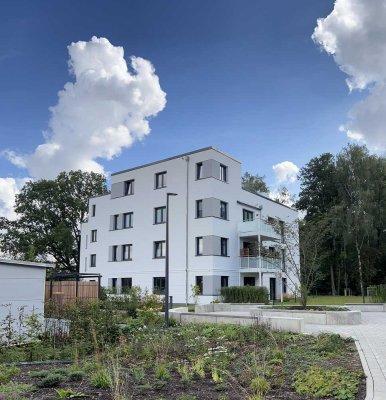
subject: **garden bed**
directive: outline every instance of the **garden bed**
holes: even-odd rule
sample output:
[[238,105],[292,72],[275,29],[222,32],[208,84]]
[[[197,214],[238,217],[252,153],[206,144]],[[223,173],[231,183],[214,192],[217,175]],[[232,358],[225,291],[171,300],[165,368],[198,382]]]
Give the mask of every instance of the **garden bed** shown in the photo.
[[343,306],[339,306],[317,305],[309,305],[305,307],[304,307],[300,305],[280,305],[276,304],[278,305],[266,306],[262,308],[267,309],[289,310],[311,311],[339,311],[337,312],[344,311],[349,311],[349,308]]

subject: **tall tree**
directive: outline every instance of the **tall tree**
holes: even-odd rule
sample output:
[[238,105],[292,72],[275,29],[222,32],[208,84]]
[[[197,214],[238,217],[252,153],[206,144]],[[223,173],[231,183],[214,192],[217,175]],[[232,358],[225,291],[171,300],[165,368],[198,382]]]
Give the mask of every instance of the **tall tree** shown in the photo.
[[80,225],[87,219],[88,205],[88,199],[93,196],[107,194],[106,179],[104,175],[91,172],[73,171],[67,173],[62,171],[55,180],[42,180],[26,183],[16,198],[15,210],[18,218],[14,221],[10,221],[4,218],[0,220],[0,250],[16,258],[31,259],[38,257],[44,259],[54,257],[60,269],[68,271],[76,271],[79,267],[80,235]]
[[267,185],[264,180],[266,176],[261,176],[257,174],[255,175],[251,175],[250,173],[246,172],[245,173],[242,177],[242,187],[245,189],[254,193],[269,193],[269,189]]

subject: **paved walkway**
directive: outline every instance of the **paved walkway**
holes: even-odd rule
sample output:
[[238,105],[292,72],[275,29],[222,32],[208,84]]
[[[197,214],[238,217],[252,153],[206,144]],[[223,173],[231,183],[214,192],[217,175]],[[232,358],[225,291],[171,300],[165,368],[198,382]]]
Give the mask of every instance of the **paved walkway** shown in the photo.
[[362,359],[362,363],[368,366],[368,372],[365,365],[365,372],[368,377],[367,382],[368,387],[366,400],[386,400],[386,313],[380,312],[362,312],[362,324],[349,326],[325,325],[317,325],[305,324],[305,333],[334,332],[346,336],[350,336],[357,340],[359,344],[359,352]]

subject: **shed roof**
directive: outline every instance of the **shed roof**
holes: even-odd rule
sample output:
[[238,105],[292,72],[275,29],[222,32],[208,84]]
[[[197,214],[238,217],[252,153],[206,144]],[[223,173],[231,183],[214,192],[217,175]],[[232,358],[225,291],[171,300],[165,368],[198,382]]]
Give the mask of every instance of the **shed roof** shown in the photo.
[[32,267],[39,268],[53,268],[53,266],[52,264],[44,263],[32,262],[20,260],[16,260],[4,259],[0,258],[0,264],[8,264],[18,266]]

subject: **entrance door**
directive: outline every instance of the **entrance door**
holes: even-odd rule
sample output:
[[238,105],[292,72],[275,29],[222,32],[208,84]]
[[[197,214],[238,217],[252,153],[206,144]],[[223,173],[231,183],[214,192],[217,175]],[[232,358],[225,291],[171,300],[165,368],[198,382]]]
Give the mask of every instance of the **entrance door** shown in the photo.
[[244,286],[255,286],[255,277],[244,277]]
[[270,278],[270,300],[276,300],[276,278]]

